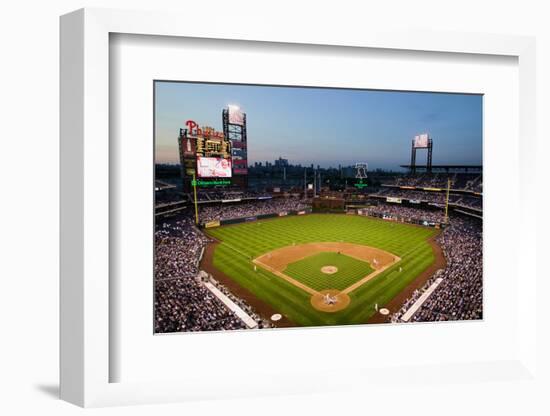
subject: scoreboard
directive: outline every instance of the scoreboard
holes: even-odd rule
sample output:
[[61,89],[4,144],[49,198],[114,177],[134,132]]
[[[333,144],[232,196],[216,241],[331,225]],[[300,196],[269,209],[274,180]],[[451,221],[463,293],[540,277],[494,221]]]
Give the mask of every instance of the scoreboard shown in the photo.
[[226,138],[223,133],[218,131],[211,127],[205,126],[201,127],[194,120],[188,120],[185,124],[187,128],[181,128],[178,140],[180,156],[181,170],[182,176],[184,180],[184,187],[188,191],[192,183],[193,177],[202,179],[200,182],[196,180],[195,184],[201,183],[199,186],[209,186],[211,180],[217,185],[221,184],[215,179],[224,178],[223,185],[231,184],[230,179],[232,176],[232,146],[231,141]]
[[222,118],[223,132],[207,126],[201,126],[193,120],[187,120],[185,124],[186,128],[180,128],[180,133],[178,139],[182,177],[185,191],[189,191],[193,183],[198,187],[227,186],[232,186],[246,189],[248,185],[247,140],[246,115],[238,106],[230,105],[222,111]]

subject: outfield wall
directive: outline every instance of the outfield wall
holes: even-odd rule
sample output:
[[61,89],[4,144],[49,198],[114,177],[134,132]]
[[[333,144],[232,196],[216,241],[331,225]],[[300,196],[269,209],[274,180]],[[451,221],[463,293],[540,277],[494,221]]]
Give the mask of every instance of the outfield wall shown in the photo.
[[368,212],[367,210],[359,209],[357,211],[357,215],[367,216],[395,222],[407,223],[440,229],[445,227],[445,223],[436,222],[428,220],[420,219],[413,219],[399,216],[391,214],[377,213]]
[[242,223],[247,222],[252,222],[263,219],[275,218],[287,216],[300,215],[306,215],[312,212],[312,208],[304,208],[306,209],[295,211],[284,211],[266,214],[229,219],[212,221],[200,225],[203,228],[212,228],[221,226],[225,225]]

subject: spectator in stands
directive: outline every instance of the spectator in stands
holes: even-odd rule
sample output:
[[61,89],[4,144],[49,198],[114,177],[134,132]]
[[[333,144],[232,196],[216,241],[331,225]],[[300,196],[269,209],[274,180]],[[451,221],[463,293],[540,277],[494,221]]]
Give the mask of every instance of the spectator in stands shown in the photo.
[[[208,240],[194,225],[193,221],[189,218],[175,220],[168,220],[160,222],[155,233],[155,333],[171,332],[240,329],[245,329],[246,325],[215,296],[206,288],[198,277],[199,258]],[[213,283],[252,317],[258,324],[259,328],[270,326],[269,322],[265,321],[258,315],[242,300],[234,296],[224,287],[212,279]]]
[[368,215],[380,217],[392,218],[396,220],[404,220],[407,222],[421,222],[425,221],[437,223],[442,223],[444,220],[444,214],[442,210],[429,211],[424,209],[401,206],[401,204],[387,204],[380,204],[377,206],[369,207],[363,211],[368,213]]
[[402,317],[405,313],[431,285],[438,278],[442,278],[441,282],[430,296],[414,314],[410,320],[414,322],[482,319],[483,296],[482,261],[482,234],[481,223],[474,219],[458,217],[453,217],[450,224],[437,239],[447,260],[446,268],[433,275],[421,290],[416,290],[400,309],[390,317],[392,322],[400,322]]
[[250,201],[246,203],[232,204],[222,204],[201,206],[199,216],[201,223],[204,223],[216,220],[223,220],[246,217],[277,213],[285,211],[291,211],[302,210],[311,207],[298,198],[277,198],[279,199],[258,200]]

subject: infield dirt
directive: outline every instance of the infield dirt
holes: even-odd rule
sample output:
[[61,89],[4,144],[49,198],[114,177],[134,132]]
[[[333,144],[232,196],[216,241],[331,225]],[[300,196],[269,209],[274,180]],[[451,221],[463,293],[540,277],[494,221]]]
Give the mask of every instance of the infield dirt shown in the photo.
[[268,266],[272,269],[279,271],[284,271],[288,264],[298,261],[320,252],[338,252],[353,258],[370,263],[373,269],[379,270],[398,261],[399,257],[377,248],[362,245],[343,242],[320,242],[316,243],[309,243],[292,246],[283,247],[264,254],[256,258],[254,261]]

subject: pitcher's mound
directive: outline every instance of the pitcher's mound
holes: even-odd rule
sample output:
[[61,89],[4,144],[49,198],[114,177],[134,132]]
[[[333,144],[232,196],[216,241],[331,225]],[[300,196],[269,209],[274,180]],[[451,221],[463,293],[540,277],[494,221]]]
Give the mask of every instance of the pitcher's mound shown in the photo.
[[350,297],[338,290],[334,289],[327,289],[329,290],[324,290],[316,294],[311,297],[311,303],[314,308],[321,311],[326,312],[336,312],[345,309],[349,305],[350,301]]
[[327,274],[333,274],[337,272],[338,270],[338,268],[334,266],[330,266],[330,265],[328,266],[324,266],[321,268],[321,272]]

